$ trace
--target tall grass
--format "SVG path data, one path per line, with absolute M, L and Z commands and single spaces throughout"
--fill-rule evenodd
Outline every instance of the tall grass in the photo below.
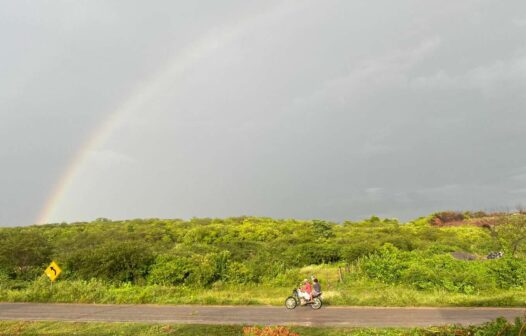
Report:
M 160 304 L 211 304 L 234 305 L 282 305 L 285 299 L 291 292 L 292 288 L 280 286 L 247 284 L 239 285 L 217 284 L 210 288 L 196 288 L 185 286 L 172 286 L 150 285 L 139 286 L 130 284 L 114 285 L 95 279 L 89 281 L 79 280 L 57 281 L 51 288 L 48 280 L 42 277 L 23 288 L 18 289 L 0 288 L 0 301 L 9 302 L 38 302 L 139 304 L 143 303 Z M 452 293 L 441 290 L 417 290 L 400 285 L 385 284 L 365 278 L 344 278 L 344 283 L 332 282 L 326 283 L 324 287 L 324 303 L 330 305 L 377 306 L 499 306 L 518 307 L 526 305 L 526 291 L 520 289 L 480 291 L 472 294 Z

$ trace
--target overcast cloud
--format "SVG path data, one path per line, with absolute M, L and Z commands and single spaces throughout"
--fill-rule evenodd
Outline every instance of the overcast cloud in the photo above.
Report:
M 52 206 L 47 220 L 53 222 L 87 220 L 103 217 L 118 219 L 145 217 L 176 218 L 252 215 L 276 217 L 319 218 L 339 221 L 376 215 L 407 220 L 439 210 L 502 210 L 526 203 L 526 7 L 525 1 L 383 1 L 27 1 L 1 1 L 0 22 L 0 226 L 35 224 L 78 153 L 88 148 L 68 187 Z M 95 146 L 85 147 L 112 115 L 117 119 Z

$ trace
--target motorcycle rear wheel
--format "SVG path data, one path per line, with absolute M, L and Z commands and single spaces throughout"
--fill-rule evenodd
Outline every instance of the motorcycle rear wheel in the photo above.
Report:
M 311 308 L 316 310 L 321 308 L 322 306 L 322 302 L 320 298 L 317 297 L 313 299 L 313 303 L 311 304 Z

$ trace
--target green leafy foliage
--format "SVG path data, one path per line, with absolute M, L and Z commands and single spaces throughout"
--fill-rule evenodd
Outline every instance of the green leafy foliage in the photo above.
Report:
M 84 279 L 97 278 L 109 281 L 124 282 L 138 282 L 144 280 L 146 275 L 153 260 L 153 256 L 147 246 L 142 243 L 136 242 L 119 242 L 111 241 L 103 244 L 91 249 L 83 249 L 77 250 L 65 257 L 65 262 L 66 268 L 70 276 Z
M 523 287 L 526 282 L 526 264 L 524 260 L 516 258 L 511 257 L 507 257 L 502 259 L 496 260 L 489 265 L 489 269 L 492 275 L 495 280 L 496 284 L 499 288 L 507 289 L 512 288 L 519 288 Z
M 458 260 L 447 254 L 434 254 L 429 251 L 402 251 L 390 244 L 386 244 L 375 253 L 365 258 L 361 263 L 362 268 L 369 277 L 388 283 L 410 285 L 417 289 L 444 289 L 448 291 L 469 294 L 482 290 L 501 288 L 520 288 L 526 285 L 526 268 L 523 260 L 511 258 L 478 261 Z
M 58 224 L 20 228 L 0 228 L 0 280 L 6 288 L 25 288 L 38 278 L 47 264 L 54 258 L 64 269 L 60 279 L 75 281 L 98 281 L 118 286 L 129 284 L 137 286 L 183 286 L 187 288 L 216 288 L 226 285 L 258 285 L 293 286 L 310 272 L 301 275 L 299 270 L 312 265 L 334 265 L 334 278 L 338 279 L 338 266 L 352 268 L 352 277 L 346 276 L 348 286 L 354 281 L 373 281 L 395 286 L 404 286 L 417 291 L 443 291 L 470 295 L 485 291 L 514 290 L 524 288 L 526 284 L 525 248 L 523 244 L 522 215 L 510 215 L 489 228 L 482 226 L 446 226 L 461 220 L 479 220 L 483 214 L 467 213 L 444 213 L 402 224 L 393 219 L 383 219 L 374 216 L 366 220 L 339 224 L 318 220 L 306 221 L 248 217 L 239 217 L 222 219 L 196 218 L 189 220 L 141 219 L 122 221 L 101 219 L 88 223 Z M 506 246 L 505 259 L 485 260 L 484 256 L 500 246 Z M 475 256 L 475 260 L 459 260 L 452 257 L 451 252 L 458 252 Z M 431 225 L 438 218 L 442 226 Z
M 39 274 L 43 266 L 50 261 L 50 257 L 52 253 L 52 248 L 48 240 L 41 232 L 33 229 L 17 229 L 0 231 L 0 267 L 4 273 L 8 273 L 13 278 L 27 280 L 31 279 Z
M 498 218 L 492 223 L 486 225 L 485 227 L 489 229 L 501 249 L 514 256 L 518 253 L 526 253 L 526 214 L 521 213 L 511 214 L 513 215 Z
M 153 284 L 168 285 L 177 285 L 186 283 L 189 279 L 195 267 L 190 258 L 182 257 L 176 257 L 163 255 L 159 255 L 150 270 L 148 281 Z

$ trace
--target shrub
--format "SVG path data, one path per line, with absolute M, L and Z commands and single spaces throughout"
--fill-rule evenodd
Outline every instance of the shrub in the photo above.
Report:
M 498 287 L 505 289 L 514 288 L 518 288 L 523 287 L 526 283 L 526 265 L 524 261 L 516 258 L 509 257 L 507 258 L 497 259 L 495 260 L 487 261 L 491 274 L 495 280 Z
M 8 271 L 0 267 L 0 289 L 4 288 L 8 288 L 8 284 L 10 280 L 8 273 Z
M 335 262 L 339 261 L 341 258 L 340 252 L 338 246 L 326 243 L 322 244 L 314 243 L 304 243 L 293 246 L 286 250 L 285 256 L 290 262 L 291 266 L 302 266 L 314 264 L 319 264 Z
M 315 236 L 315 237 L 324 238 L 329 238 L 334 237 L 334 234 L 332 230 L 335 224 L 332 224 L 325 221 L 319 220 L 316 220 L 312 221 L 312 230 Z
M 391 236 L 384 240 L 384 243 L 388 243 L 391 244 L 400 250 L 410 251 L 415 249 L 416 248 L 414 240 L 414 238 L 409 236 L 397 235 L 393 235 L 395 236 Z
M 18 230 L 18 229 L 0 236 L 0 267 L 3 267 L 8 273 L 10 277 L 22 280 L 32 280 L 39 276 L 43 270 L 43 267 L 50 261 L 50 257 L 52 253 L 52 249 L 47 240 L 41 233 L 31 230 Z
M 189 275 L 185 283 L 194 286 L 208 287 L 215 282 L 225 278 L 229 260 L 229 251 L 223 251 L 218 253 L 210 253 L 203 255 L 193 255 L 191 258 L 191 262 L 193 266 Z
M 391 244 L 388 243 L 383 246 L 375 253 L 363 259 L 361 264 L 362 268 L 369 277 L 389 283 L 394 283 L 400 281 L 401 273 L 406 267 L 401 260 L 401 255 L 398 249 Z
M 344 247 L 341 252 L 342 259 L 350 263 L 362 257 L 367 256 L 375 252 L 379 248 L 372 243 L 366 242 L 360 242 L 358 243 L 350 244 Z
M 79 278 L 88 280 L 92 278 L 97 278 L 109 281 L 120 282 L 138 282 L 145 278 L 154 259 L 152 254 L 146 245 L 135 242 L 108 242 L 103 245 L 89 250 L 78 250 L 74 254 L 70 255 L 66 262 L 67 268 Z
M 254 276 L 248 266 L 240 262 L 233 262 L 228 265 L 225 277 L 225 281 L 232 283 L 241 284 L 245 284 L 250 282 L 254 280 Z
M 410 265 L 407 269 L 405 269 L 400 272 L 400 277 L 402 281 L 411 285 L 418 289 L 431 289 L 436 287 L 440 282 L 439 276 L 426 266 L 414 263 Z
M 495 280 L 486 263 L 479 261 L 470 261 L 456 260 L 448 254 L 429 255 L 424 252 L 409 252 L 401 251 L 387 243 L 377 252 L 363 259 L 360 264 L 362 269 L 368 277 L 388 283 L 409 285 L 417 289 L 444 289 L 453 292 L 472 294 L 477 290 L 495 288 Z M 520 270 L 516 269 L 518 275 Z
M 176 257 L 163 255 L 157 257 L 155 263 L 152 267 L 148 276 L 148 282 L 153 284 L 172 285 L 184 284 L 196 267 L 189 258 L 181 257 Z

